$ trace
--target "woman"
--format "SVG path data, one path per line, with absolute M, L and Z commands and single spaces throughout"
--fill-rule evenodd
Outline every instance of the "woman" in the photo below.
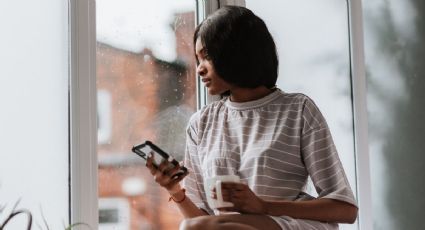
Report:
M 184 165 L 190 170 L 184 180 L 184 185 L 180 185 L 181 178 L 172 177 L 179 167 L 167 171 L 167 166 L 164 162 L 156 170 L 152 165 L 152 159 L 148 160 L 147 165 L 158 184 L 167 189 L 185 218 L 181 225 L 182 229 L 338 229 L 337 223 L 353 223 L 357 215 L 356 202 L 347 180 L 325 120 L 313 101 L 305 95 L 285 93 L 275 87 L 278 73 L 278 60 L 274 42 L 264 22 L 245 7 L 228 7 L 220 8 L 197 27 L 194 35 L 195 53 L 198 65 L 197 72 L 211 95 L 223 95 L 222 99 L 206 106 L 192 116 L 187 127 L 187 144 Z M 207 177 L 234 174 L 240 176 L 242 183 L 222 182 L 223 199 L 233 203 L 235 207 L 212 210 L 207 204 L 204 186 Z M 314 199 L 303 192 L 309 176 L 311 177 L 319 196 Z M 233 214 L 217 215 L 218 211 L 229 211 Z M 215 190 L 212 197 L 216 198 Z

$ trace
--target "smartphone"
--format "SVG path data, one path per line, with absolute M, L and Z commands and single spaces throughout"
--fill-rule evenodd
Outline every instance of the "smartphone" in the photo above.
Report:
M 153 163 L 154 167 L 158 168 L 159 165 L 164 161 L 170 162 L 168 167 L 167 170 L 179 165 L 179 163 L 171 156 L 154 144 L 150 141 L 148 140 L 143 143 L 139 145 L 137 145 L 132 148 L 132 152 L 136 153 L 137 155 L 141 157 L 145 160 L 147 160 L 148 156 L 151 155 L 153 156 Z M 187 168 L 183 167 L 185 166 L 180 166 L 180 168 L 178 172 L 171 177 L 175 178 L 179 177 L 187 172 Z

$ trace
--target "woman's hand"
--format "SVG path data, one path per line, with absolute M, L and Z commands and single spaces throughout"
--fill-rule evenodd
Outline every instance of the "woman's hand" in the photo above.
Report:
M 146 162 L 146 166 L 154 177 L 155 181 L 161 186 L 165 188 L 171 195 L 176 193 L 180 191 L 181 189 L 179 182 L 188 174 L 187 170 L 184 175 L 176 176 L 176 173 L 181 169 L 180 165 L 172 167 L 170 167 L 171 163 L 167 161 L 162 161 L 160 165 L 157 167 L 153 166 L 154 156 L 152 155 L 148 157 Z
M 260 198 L 250 189 L 248 185 L 242 183 L 230 182 L 222 182 L 222 189 L 223 201 L 234 203 L 234 207 L 224 208 L 217 209 L 220 211 L 229 211 L 234 212 L 234 211 L 242 213 L 253 214 L 266 214 L 267 210 L 266 207 L 266 203 Z M 215 188 L 212 188 L 212 198 L 217 199 Z

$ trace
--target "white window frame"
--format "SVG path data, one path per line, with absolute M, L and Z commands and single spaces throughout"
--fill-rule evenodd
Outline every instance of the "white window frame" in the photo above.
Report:
M 94 229 L 98 229 L 98 212 L 97 153 L 96 82 L 96 47 L 95 0 L 68 0 L 70 5 L 70 56 L 71 65 L 70 70 L 70 128 L 71 132 L 70 139 L 70 178 L 71 183 L 70 190 L 70 202 L 71 210 L 70 223 L 83 222 L 88 224 Z M 363 34 L 362 7 L 362 0 L 347 0 L 349 8 L 349 21 L 351 64 L 351 70 L 353 97 L 356 163 L 357 189 L 357 194 L 359 205 L 359 226 L 361 230 L 373 229 L 368 141 L 368 118 L 367 114 L 365 66 Z M 195 0 L 197 4 L 197 22 L 201 20 L 221 6 L 228 5 L 236 5 L 245 6 L 245 0 Z M 204 87 L 197 79 L 198 108 L 217 99 L 208 95 Z
M 98 229 L 98 195 L 97 140 L 97 123 L 96 58 L 96 47 L 95 0 L 68 0 L 69 5 L 70 35 L 70 80 L 69 84 L 70 90 L 70 198 L 70 223 L 84 223 L 89 225 L 93 229 Z M 77 226 L 76 229 L 85 229 L 85 226 Z
M 368 126 L 366 78 L 365 69 L 364 47 L 363 30 L 362 5 L 362 0 L 347 0 L 349 8 L 349 21 L 351 70 L 353 101 L 354 121 L 355 141 L 356 165 L 357 196 L 359 208 L 359 229 L 364 230 L 373 229 L 372 205 L 371 192 L 371 182 L 368 137 Z

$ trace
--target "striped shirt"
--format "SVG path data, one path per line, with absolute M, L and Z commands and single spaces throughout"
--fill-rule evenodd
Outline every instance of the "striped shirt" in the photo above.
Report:
M 196 205 L 210 213 L 215 214 L 208 205 L 204 189 L 204 179 L 218 175 L 227 175 L 232 174 L 240 176 L 242 182 L 246 182 L 255 194 L 265 200 L 298 200 L 303 198 L 309 176 L 316 189 L 319 198 L 329 198 L 343 201 L 357 205 L 340 161 L 327 124 L 322 114 L 310 98 L 302 94 L 287 94 L 278 89 L 272 93 L 258 100 L 240 103 L 233 102 L 226 98 L 205 106 L 191 117 L 187 129 L 185 160 L 184 164 L 189 169 L 190 173 L 184 180 L 184 184 L 187 194 Z M 305 220 L 296 220 L 285 216 L 272 218 L 283 227 L 291 229 L 304 229 L 313 226 L 317 229 L 338 229 L 337 225 Z

